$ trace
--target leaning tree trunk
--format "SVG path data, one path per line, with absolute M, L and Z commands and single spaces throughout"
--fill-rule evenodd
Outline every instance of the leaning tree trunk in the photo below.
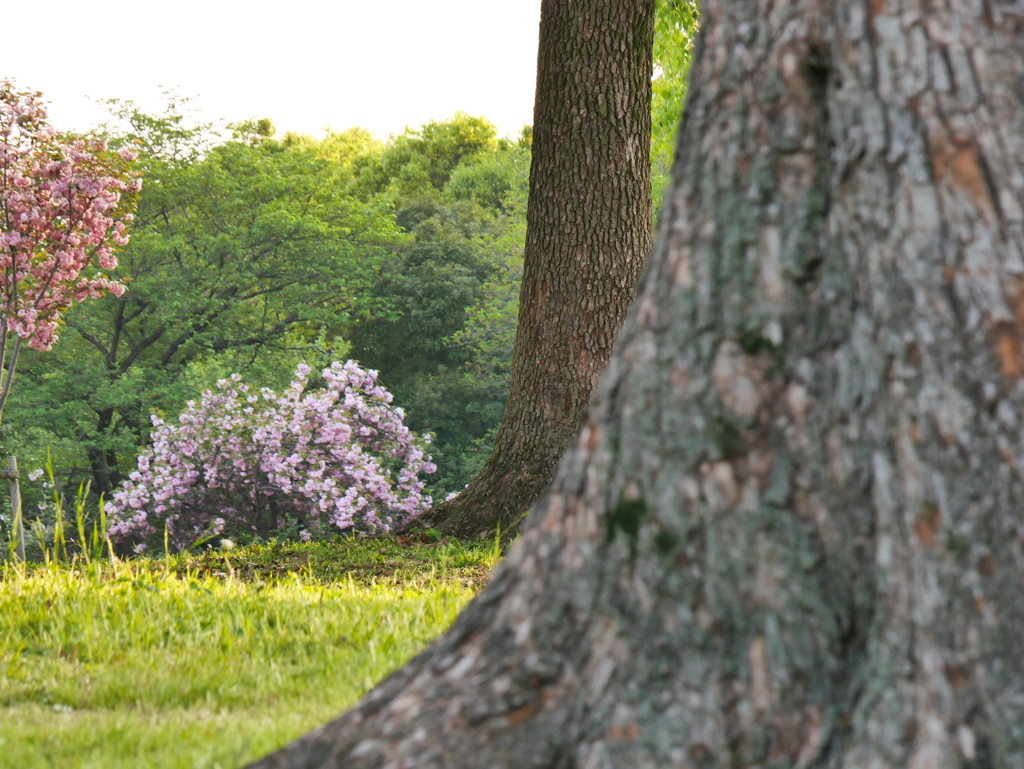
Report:
M 607 362 L 651 246 L 650 161 L 652 52 L 655 0 L 542 0 L 526 241 L 518 323 L 506 411 L 489 460 L 465 491 L 413 521 L 413 528 L 433 527 L 460 536 L 488 535 L 498 524 L 507 531 L 551 483 L 559 459 L 579 431 L 593 385 Z
M 259 764 L 264 767 L 577 767 L 581 769 L 693 767 L 1024 767 L 1024 174 L 1024 14 L 999 2 L 717 0 L 706 4 L 671 192 L 648 270 L 580 437 L 492 583 L 445 636 L 340 718 Z

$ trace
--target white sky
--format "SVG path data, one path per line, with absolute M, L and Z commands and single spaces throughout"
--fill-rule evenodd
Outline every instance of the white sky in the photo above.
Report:
M 130 98 L 146 110 L 159 111 L 161 86 L 177 86 L 181 96 L 195 95 L 202 120 L 271 117 L 280 133 L 291 130 L 320 136 L 328 125 L 338 130 L 360 124 L 383 137 L 461 111 L 490 119 L 505 136 L 532 122 L 540 0 L 292 0 L 267 3 L 230 0 L 54 0 L 41 6 L 33 0 L 3 0 L 4 43 L 0 47 L 0 77 L 15 77 L 19 88 L 43 91 L 52 124 L 61 129 L 82 131 L 108 118 L 90 98 Z

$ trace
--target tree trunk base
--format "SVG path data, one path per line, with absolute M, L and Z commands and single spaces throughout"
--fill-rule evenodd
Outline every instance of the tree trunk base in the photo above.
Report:
M 503 460 L 500 465 L 489 462 L 473 482 L 455 498 L 442 502 L 403 524 L 397 533 L 406 534 L 433 529 L 444 535 L 462 539 L 493 538 L 498 532 L 504 540 L 518 530 L 528 510 L 550 483 L 554 471 L 535 467 L 524 468 L 517 472 L 509 468 L 509 462 Z M 492 460 L 501 458 L 494 454 Z

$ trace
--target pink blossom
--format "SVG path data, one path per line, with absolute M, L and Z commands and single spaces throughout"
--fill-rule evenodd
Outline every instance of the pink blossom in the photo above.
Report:
M 61 137 L 46 123 L 46 112 L 38 94 L 17 91 L 10 80 L 0 80 L 0 251 L 0 337 L 18 336 L 35 349 L 48 351 L 57 340 L 61 316 L 72 304 L 110 292 L 121 296 L 125 286 L 93 267 L 111 271 L 118 266 L 113 246 L 123 246 L 129 241 L 124 221 L 131 218 L 125 211 L 140 183 L 128 164 L 136 157 L 134 151 L 111 152 L 103 139 L 95 136 Z M 3 345 L 9 357 L 4 363 L 9 372 L 14 370 L 19 344 Z
M 262 510 L 274 509 L 278 521 L 287 516 L 301 525 L 303 540 L 325 530 L 323 524 L 358 533 L 386 532 L 430 506 L 418 474 L 435 472 L 422 442 L 402 424 L 402 413 L 390 405 L 390 393 L 376 383 L 376 372 L 366 372 L 352 362 L 334 364 L 322 373 L 327 389 L 306 391 L 310 368 L 301 364 L 283 396 L 263 388 L 263 404 L 256 403 L 238 374 L 217 383 L 217 390 L 204 392 L 199 402 L 190 401 L 175 425 L 154 417 L 153 445 L 139 457 L 137 469 L 112 497 L 110 536 L 117 541 L 144 538 L 157 530 L 152 521 L 160 517 L 178 548 L 216 530 L 250 531 L 266 525 Z

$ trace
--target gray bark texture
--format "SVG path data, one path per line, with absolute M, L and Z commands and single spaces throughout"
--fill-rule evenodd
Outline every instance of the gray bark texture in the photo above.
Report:
M 507 406 L 490 458 L 466 491 L 411 521 L 410 528 L 432 528 L 460 536 L 490 536 L 498 525 L 507 533 L 552 481 L 560 458 L 580 430 L 594 384 L 607 363 L 649 253 L 652 240 L 650 187 L 651 87 L 655 0 L 542 0 L 524 267 Z
M 671 185 L 652 257 L 582 431 L 492 582 L 442 638 L 337 720 L 261 762 L 258 767 L 641 769 L 740 767 L 894 768 L 1024 767 L 1024 6 L 1010 2 L 895 0 L 708 0 Z

